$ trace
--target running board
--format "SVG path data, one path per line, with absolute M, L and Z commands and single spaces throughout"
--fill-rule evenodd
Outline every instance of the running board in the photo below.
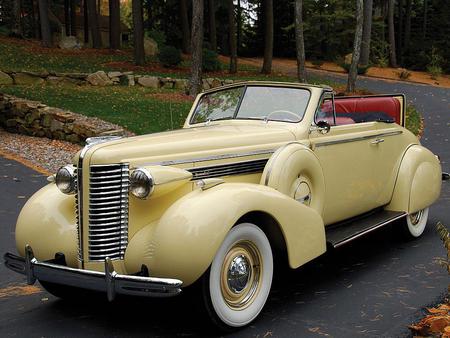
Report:
M 336 224 L 330 225 L 326 227 L 326 240 L 332 247 L 337 248 L 354 240 L 373 231 L 391 223 L 404 217 L 408 214 L 404 212 L 400 212 L 381 210 L 382 211 L 377 211 L 355 218 L 350 219 Z

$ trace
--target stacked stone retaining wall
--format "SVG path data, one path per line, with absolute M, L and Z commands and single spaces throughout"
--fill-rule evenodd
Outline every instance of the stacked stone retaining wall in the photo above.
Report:
M 28 135 L 68 141 L 74 143 L 83 143 L 86 138 L 90 137 L 110 135 L 127 136 L 133 135 L 132 133 L 117 125 L 95 118 L 85 116 L 57 108 L 50 107 L 39 102 L 20 98 L 0 93 L 0 126 L 8 131 Z

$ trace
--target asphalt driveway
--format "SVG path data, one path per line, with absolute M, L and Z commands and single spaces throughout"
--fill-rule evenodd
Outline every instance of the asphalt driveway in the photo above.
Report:
M 438 302 L 443 299 L 450 281 L 446 271 L 435 262 L 436 257 L 445 256 L 445 252 L 433 226 L 439 220 L 450 227 L 450 183 L 444 183 L 440 200 L 431 209 L 428 226 L 421 240 L 406 242 L 400 239 L 392 227 L 386 228 L 338 250 L 332 251 L 297 270 L 281 269 L 276 272 L 273 291 L 264 310 L 256 322 L 250 326 L 232 334 L 233 337 L 291 337 L 295 336 L 308 337 L 324 336 L 345 337 L 388 337 L 409 336 L 407 325 L 419 317 L 425 306 Z M 75 304 L 59 300 L 38 288 L 25 286 L 24 278 L 9 271 L 0 262 L 0 336 L 54 337 L 107 336 L 192 336 L 217 334 L 206 324 L 206 319 L 200 309 L 200 300 L 190 294 L 168 300 L 124 299 L 111 304 L 95 299 L 83 299 Z M 449 137 L 450 115 L 450 90 L 427 86 L 362 79 L 360 85 L 374 91 L 385 92 L 402 92 L 423 112 L 426 128 L 422 143 L 441 156 L 444 170 L 449 171 L 450 155 Z M 15 162 L 0 157 L 0 251 L 14 251 L 14 224 L 20 210 L 28 197 L 45 183 L 45 177 Z

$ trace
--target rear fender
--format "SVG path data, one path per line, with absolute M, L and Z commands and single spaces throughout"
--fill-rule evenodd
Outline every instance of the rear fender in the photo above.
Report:
M 229 183 L 216 186 L 206 190 L 197 189 L 180 199 L 169 208 L 159 221 L 148 225 L 138 232 L 129 243 L 125 258 L 125 264 L 127 271 L 139 271 L 142 263 L 148 267 L 152 275 L 177 278 L 182 280 L 184 286 L 191 284 L 197 280 L 207 269 L 228 232 L 242 216 L 253 211 L 261 211 L 271 215 L 278 223 L 287 247 L 289 263 L 292 268 L 296 268 L 325 252 L 326 248 L 324 225 L 321 217 L 316 211 L 269 187 L 254 184 L 236 183 Z
M 425 208 L 429 206 L 438 199 L 440 194 L 442 174 L 439 161 L 433 153 L 424 147 L 419 145 L 413 145 L 407 149 L 403 157 L 399 170 L 392 198 L 390 203 L 386 208 L 387 210 L 402 211 L 413 213 Z

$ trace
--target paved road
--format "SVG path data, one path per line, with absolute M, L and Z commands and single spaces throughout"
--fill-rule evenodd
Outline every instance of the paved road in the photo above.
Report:
M 337 337 L 388 337 L 409 336 L 407 325 L 419 317 L 424 307 L 442 300 L 446 291 L 449 279 L 445 271 L 433 261 L 437 257 L 444 256 L 445 252 L 433 228 L 438 219 L 449 225 L 450 187 L 446 182 L 440 199 L 431 209 L 428 227 L 420 241 L 405 242 L 398 237 L 393 228 L 387 228 L 339 250 L 333 251 L 297 270 L 280 269 L 276 274 L 273 290 L 266 306 L 258 320 L 252 325 L 232 335 L 233 337 L 268 336 L 285 337 L 318 337 L 327 335 Z M 132 336 L 215 335 L 214 331 L 207 325 L 198 299 L 188 295 L 165 301 L 125 299 L 113 304 L 86 299 L 74 304 L 58 300 L 40 289 L 25 287 L 21 277 L 7 270 L 0 263 L 0 336 L 28 336 L 32 337 L 53 336 Z M 445 169 L 449 170 L 450 156 L 449 137 L 449 116 L 450 90 L 418 85 L 390 83 L 372 80 L 363 80 L 360 84 L 370 90 L 388 92 L 404 92 L 424 114 L 426 127 L 423 143 L 441 156 Z M 43 176 L 17 163 L 0 157 L 0 251 L 14 250 L 14 223 L 20 209 L 28 197 L 46 182 Z

